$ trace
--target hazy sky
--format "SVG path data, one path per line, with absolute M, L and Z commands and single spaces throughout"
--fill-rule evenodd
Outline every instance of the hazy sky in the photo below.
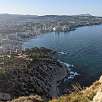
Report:
M 56 14 L 63 15 L 71 15 L 80 14 L 89 13 L 93 15 L 102 16 L 102 0 L 0 0 L 0 13 L 10 13 L 25 14 L 42 15 Z

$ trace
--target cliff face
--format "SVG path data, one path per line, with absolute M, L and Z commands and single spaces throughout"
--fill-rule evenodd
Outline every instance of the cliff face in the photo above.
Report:
M 66 68 L 58 62 L 57 61 L 57 60 L 53 58 L 53 57 L 52 53 L 54 52 L 48 49 L 43 48 L 37 49 L 39 48 L 34 48 L 31 50 L 26 50 L 25 52 L 16 54 L 1 56 L 6 58 L 3 58 L 2 63 L 4 60 L 4 64 L 0 70 L 0 82 L 1 80 L 0 87 L 0 100 L 7 100 L 11 99 L 15 97 L 22 96 L 36 95 L 37 94 L 43 97 L 47 97 L 48 98 L 53 96 L 58 96 L 59 92 L 58 87 L 56 87 L 60 84 L 58 82 L 64 78 L 66 76 L 67 72 Z

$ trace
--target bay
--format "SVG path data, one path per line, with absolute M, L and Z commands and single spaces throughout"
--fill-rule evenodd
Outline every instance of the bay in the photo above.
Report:
M 96 26 L 90 26 L 77 28 L 76 30 L 68 32 L 50 32 L 43 34 L 40 35 L 35 38 L 32 39 L 26 42 L 24 42 L 23 46 L 22 44 L 23 48 L 41 47 L 44 47 L 52 49 L 57 51 L 58 52 L 58 56 L 59 60 L 64 61 L 62 62 L 68 63 L 73 65 L 79 70 L 81 74 L 83 74 L 82 80 L 83 79 L 84 79 L 86 83 L 87 80 L 87 84 L 89 81 L 89 83 L 94 81 L 99 78 L 100 75 L 102 75 L 102 25 L 98 25 Z

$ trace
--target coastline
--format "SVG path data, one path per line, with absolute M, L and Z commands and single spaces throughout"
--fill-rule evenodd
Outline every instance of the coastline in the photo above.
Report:
M 71 30 L 65 31 L 59 31 L 61 32 L 57 31 L 47 31 L 40 33 L 36 35 L 31 36 L 31 38 L 25 39 L 22 43 L 23 46 L 23 43 L 28 41 L 32 39 L 35 39 L 41 35 L 48 34 L 46 33 L 53 32 L 58 32 L 56 33 L 65 32 L 69 32 L 77 30 L 78 28 L 85 27 L 98 26 L 102 25 L 102 22 L 101 24 L 97 24 L 89 25 L 85 25 L 74 27 L 71 28 Z
M 47 30 L 43 32 L 41 31 L 38 33 L 30 34 L 32 33 L 27 34 L 28 37 L 26 38 L 27 37 L 23 38 L 23 37 L 19 39 L 19 35 L 17 41 L 15 39 L 14 42 L 12 42 L 13 40 L 10 41 L 10 44 L 8 43 L 6 43 L 10 45 L 6 47 L 7 48 L 4 47 L 3 49 L 3 45 L 0 49 L 0 52 L 1 54 L 4 53 L 19 52 L 21 52 L 21 50 L 25 50 L 26 49 L 22 47 L 23 44 L 28 41 L 32 39 L 37 39 L 35 38 L 41 35 L 46 34 L 49 32 L 59 32 L 57 33 L 62 32 L 70 32 L 76 30 L 81 27 L 93 26 L 100 25 L 102 25 L 100 23 L 98 24 L 87 25 L 83 25 L 79 26 L 81 25 L 77 26 L 75 26 L 73 27 L 72 25 L 71 29 L 70 29 L 66 31 L 49 31 Z M 19 34 L 20 36 L 20 32 L 16 32 Z M 25 32 L 21 32 L 21 36 L 22 34 L 23 33 Z M 26 31 L 25 33 L 27 33 Z M 8 40 L 9 40 L 9 39 L 8 38 Z M 4 43 L 5 43 L 5 42 L 4 41 Z M 15 44 L 16 44 L 16 45 L 15 46 Z M 11 47 L 10 48 L 10 46 L 11 46 Z

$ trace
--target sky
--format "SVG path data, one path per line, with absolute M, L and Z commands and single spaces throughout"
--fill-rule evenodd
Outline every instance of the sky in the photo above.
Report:
M 88 13 L 96 16 L 102 16 L 102 0 L 0 0 L 0 13 L 18 14 L 23 14 L 40 15 L 69 15 L 86 14 Z

